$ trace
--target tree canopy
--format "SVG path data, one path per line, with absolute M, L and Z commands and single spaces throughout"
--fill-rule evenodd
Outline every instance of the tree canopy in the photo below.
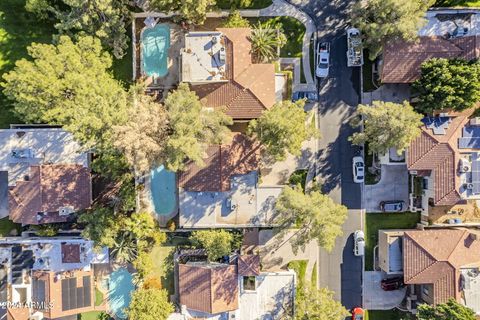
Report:
M 280 161 L 286 159 L 288 152 L 297 156 L 301 154 L 302 143 L 307 140 L 313 137 L 319 137 L 319 131 L 311 124 L 314 124 L 312 114 L 306 113 L 303 108 L 304 104 L 304 100 L 300 100 L 294 103 L 290 101 L 284 101 L 276 103 L 273 107 L 263 113 L 258 119 L 250 121 L 248 128 L 248 133 L 258 139 L 265 148 L 267 154 L 275 160 Z
M 114 126 L 115 138 L 113 142 L 114 146 L 124 154 L 128 163 L 138 171 L 143 172 L 149 170 L 152 166 L 161 162 L 165 145 L 165 141 L 168 136 L 168 116 L 162 105 L 154 101 L 153 97 L 144 94 L 139 92 L 134 92 L 132 98 L 133 110 L 129 113 L 128 120 L 124 125 L 118 126 Z
M 252 52 L 255 62 L 267 63 L 272 61 L 276 59 L 278 55 L 277 53 L 277 49 L 282 47 L 287 43 L 287 39 L 282 30 L 280 24 L 277 25 L 272 22 L 260 23 L 259 21 L 254 27 L 251 32 L 250 39 L 252 46 Z
M 130 305 L 127 310 L 128 319 L 133 320 L 166 320 L 170 314 L 174 312 L 174 306 L 168 300 L 168 293 L 165 289 L 149 288 L 141 288 L 136 290 L 132 293 Z
M 369 49 L 370 59 L 375 59 L 381 51 L 384 42 L 401 39 L 410 41 L 414 41 L 417 37 L 418 30 L 426 23 L 425 14 L 428 9 L 436 0 L 367 0 L 357 2 L 352 10 L 352 25 L 356 27 L 362 32 L 364 39 L 364 45 Z
M 459 111 L 471 107 L 480 100 L 480 63 L 473 61 L 471 62 L 459 59 L 448 60 L 446 59 L 432 59 L 423 63 L 421 67 L 421 77 L 413 83 L 413 89 L 419 93 L 419 100 L 417 109 L 425 113 L 429 113 L 435 110 L 451 109 Z
M 229 15 L 223 25 L 224 28 L 245 28 L 250 26 L 250 25 L 249 21 L 241 16 L 239 11 L 237 10 L 233 10 Z
M 299 288 L 296 297 L 296 320 L 308 320 L 319 319 L 340 320 L 344 320 L 350 314 L 340 302 L 336 301 L 333 297 L 333 292 L 325 288 L 316 288 L 316 286 L 308 283 L 305 287 Z
M 220 229 L 221 230 L 208 230 L 194 231 L 189 239 L 199 248 L 204 248 L 207 252 L 208 257 L 209 261 L 216 261 L 220 258 L 231 253 L 232 249 L 232 244 L 234 239 L 232 234 L 224 230 Z
M 357 111 L 362 116 L 364 128 L 362 132 L 355 132 L 350 138 L 353 144 L 360 145 L 369 142 L 369 152 L 384 154 L 391 148 L 396 148 L 397 152 L 401 152 L 410 145 L 411 141 L 420 135 L 422 123 L 421 120 L 423 116 L 415 112 L 412 106 L 406 101 L 401 104 L 391 102 L 373 101 L 372 105 L 359 105 Z M 362 121 L 352 123 L 353 126 L 360 126 Z
M 111 57 L 102 48 L 99 40 L 89 36 L 79 38 L 75 44 L 68 36 L 61 36 L 57 45 L 33 43 L 27 50 L 32 60 L 22 59 L 17 61 L 14 69 L 3 76 L 6 81 L 2 84 L 4 93 L 13 103 L 15 113 L 27 122 L 34 123 L 46 123 L 54 125 L 63 125 L 65 129 L 73 133 L 78 140 L 87 148 L 94 146 L 98 147 L 110 141 L 112 132 L 112 126 L 124 123 L 127 117 L 127 111 L 126 94 L 121 84 L 116 81 L 108 71 L 112 63 Z
M 201 24 L 205 21 L 207 12 L 211 11 L 216 5 L 216 0 L 181 0 L 183 1 L 175 0 L 150 0 L 149 3 L 152 10 L 163 12 L 179 12 L 182 18 L 191 23 L 197 24 Z
M 207 147 L 211 144 L 217 144 L 225 142 L 229 136 L 230 132 L 227 126 L 232 124 L 234 121 L 221 110 L 212 110 L 203 106 L 195 92 L 191 91 L 186 83 L 181 83 L 177 89 L 169 94 L 165 100 L 164 104 L 168 114 L 169 124 L 169 136 L 166 142 L 164 153 L 165 161 L 165 165 L 169 170 L 174 171 L 182 170 L 185 166 L 185 160 L 192 160 L 200 166 L 204 164 L 203 158 Z
M 464 306 L 453 299 L 450 299 L 448 302 L 434 306 L 426 304 L 422 304 L 418 306 L 417 311 L 417 320 L 475 320 L 476 318 L 475 314 L 473 310 L 469 308 Z
M 59 1 L 53 0 L 27 0 L 26 7 L 28 11 L 36 13 L 39 17 L 44 18 L 52 16 L 59 21 L 54 25 L 60 34 L 65 34 L 70 36 L 74 36 L 78 33 L 98 37 L 105 46 L 112 49 L 113 54 L 116 58 L 120 58 L 124 56 L 128 47 L 128 42 L 129 38 L 126 34 L 126 26 L 130 21 L 130 16 L 127 0 L 63 0 Z
M 276 201 L 275 206 L 275 214 L 273 222 L 281 228 L 285 230 L 294 229 L 298 229 L 290 240 L 294 252 L 297 252 L 300 247 L 302 251 L 311 240 L 316 240 L 320 246 L 329 251 L 333 249 L 336 237 L 342 235 L 342 226 L 347 217 L 347 207 L 334 203 L 331 198 L 317 191 L 315 191 L 305 194 L 300 186 L 293 188 L 286 186 Z

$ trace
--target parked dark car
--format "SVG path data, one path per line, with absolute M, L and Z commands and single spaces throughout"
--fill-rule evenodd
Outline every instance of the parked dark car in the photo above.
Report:
M 313 102 L 318 101 L 318 93 L 314 91 L 296 91 L 298 92 L 294 92 L 292 96 L 292 101 L 297 101 L 301 99 L 306 99 L 308 103 L 309 102 Z
M 391 291 L 399 289 L 403 287 L 404 285 L 403 276 L 398 276 L 398 277 L 383 279 L 381 282 L 381 288 L 385 291 Z
M 403 201 L 397 200 L 394 200 L 390 201 L 381 201 L 380 204 L 380 208 L 382 212 L 401 212 L 405 210 L 405 202 Z

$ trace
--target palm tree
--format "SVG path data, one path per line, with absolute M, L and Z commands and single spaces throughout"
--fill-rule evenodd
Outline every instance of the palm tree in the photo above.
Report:
M 128 232 L 122 232 L 117 238 L 111 251 L 111 254 L 117 262 L 121 264 L 131 262 L 136 259 L 137 255 L 137 244 L 135 239 L 132 233 Z
M 252 45 L 252 51 L 254 58 L 257 62 L 264 62 L 262 63 L 270 62 L 277 58 L 277 48 L 283 47 L 286 43 L 286 38 L 282 31 L 278 28 L 269 23 L 263 25 L 259 22 L 253 29 L 250 38 Z

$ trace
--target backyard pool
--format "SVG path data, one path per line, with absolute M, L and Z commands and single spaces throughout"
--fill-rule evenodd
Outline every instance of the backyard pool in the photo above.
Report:
M 125 268 L 121 268 L 111 273 L 105 284 L 108 290 L 109 308 L 111 312 L 116 318 L 123 319 L 127 319 L 124 309 L 128 307 L 131 299 L 131 293 L 135 288 L 132 275 Z
M 168 72 L 168 65 L 167 61 L 168 57 L 168 52 L 170 45 L 170 27 L 165 24 L 159 24 L 151 28 L 147 28 L 142 31 L 141 39 L 142 47 L 142 60 L 143 72 L 148 76 L 152 76 L 156 78 L 165 76 Z
M 161 215 L 169 215 L 174 211 L 176 207 L 177 195 L 176 180 L 176 176 L 174 172 L 169 171 L 162 165 L 151 171 L 150 178 L 150 186 L 151 196 L 154 207 L 156 214 Z

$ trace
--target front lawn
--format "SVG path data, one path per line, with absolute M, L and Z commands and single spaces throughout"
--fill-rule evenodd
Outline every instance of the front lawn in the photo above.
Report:
M 378 243 L 378 230 L 383 229 L 408 229 L 415 228 L 417 223 L 420 221 L 420 213 L 404 212 L 406 213 L 367 213 L 365 220 L 365 240 L 366 244 L 365 257 L 365 268 L 368 272 L 373 270 L 373 249 Z
M 305 283 L 305 277 L 308 260 L 293 260 L 288 263 L 288 268 L 294 270 L 297 276 L 297 291 L 301 291 L 299 290 L 304 287 Z
M 404 312 L 397 310 L 399 309 L 396 309 L 392 310 L 374 310 L 366 311 L 365 320 L 412 320 L 416 318 L 409 313 Z
M 437 7 L 480 7 L 480 0 L 437 0 L 434 6 Z
M 9 236 L 10 232 L 14 229 L 18 230 L 17 231 L 17 235 L 20 235 L 22 229 L 20 224 L 16 224 L 14 223 L 6 217 L 7 218 L 4 218 L 0 219 L 0 237 L 2 237 Z
M 51 23 L 39 20 L 32 14 L 25 11 L 25 0 L 0 0 L 0 76 L 11 70 L 17 60 L 28 57 L 26 48 L 33 42 L 46 43 L 51 43 L 52 39 L 52 35 L 55 31 Z M 0 94 L 0 128 L 8 128 L 11 123 L 18 123 L 19 119 L 15 117 L 11 110 L 11 104 L 1 92 Z
M 230 9 L 234 8 L 241 9 L 260 9 L 265 8 L 271 5 L 272 4 L 272 0 L 217 0 L 216 5 L 221 9 Z
M 100 315 L 105 312 L 97 311 L 90 311 L 92 312 L 88 312 L 80 314 L 77 317 L 78 320 L 98 320 Z

